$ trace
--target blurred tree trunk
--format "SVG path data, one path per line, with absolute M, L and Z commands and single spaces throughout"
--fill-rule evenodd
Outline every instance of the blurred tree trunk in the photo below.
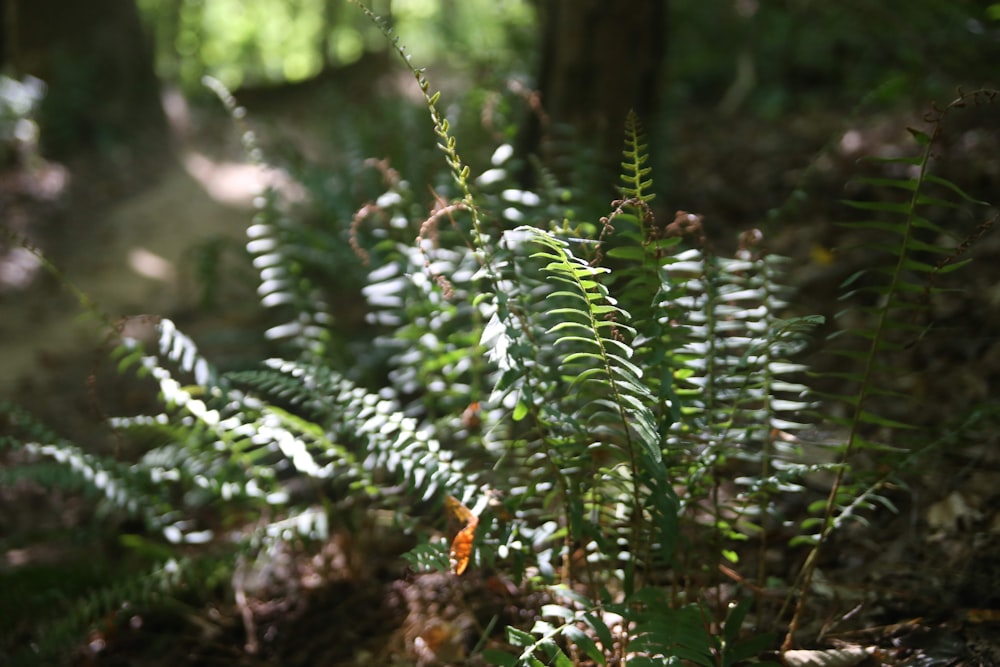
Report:
M 46 148 L 56 154 L 96 148 L 122 155 L 166 146 L 167 132 L 153 60 L 153 50 L 133 0 L 88 0 L 84 2 L 61 0 L 0 0 L 3 4 L 2 19 L 3 46 L 1 67 L 18 75 L 31 74 L 46 82 L 48 90 L 41 112 L 41 138 Z
M 542 55 L 538 84 L 542 105 L 551 124 L 565 123 L 575 128 L 579 140 L 597 151 L 601 174 L 618 169 L 624 133 L 624 122 L 629 109 L 634 109 L 648 130 L 655 124 L 666 39 L 667 0 L 538 0 L 542 24 Z M 545 129 L 539 117 L 534 115 L 525 123 L 520 140 L 522 153 L 546 156 Z

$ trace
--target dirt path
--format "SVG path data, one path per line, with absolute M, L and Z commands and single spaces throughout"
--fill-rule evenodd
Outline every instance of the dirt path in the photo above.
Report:
M 34 236 L 45 253 L 52 257 L 68 281 L 110 318 L 141 314 L 167 315 L 194 307 L 197 294 L 192 250 L 217 238 L 240 243 L 253 212 L 253 198 L 273 176 L 260 168 L 238 162 L 214 159 L 183 145 L 151 184 L 135 193 L 101 207 L 62 210 L 60 224 L 45 226 Z M 90 317 L 81 317 L 81 309 L 67 290 L 21 253 L 21 272 L 31 275 L 20 289 L 8 285 L 0 299 L 0 395 L 13 398 L 26 379 L 35 377 L 58 359 L 90 349 L 103 333 Z

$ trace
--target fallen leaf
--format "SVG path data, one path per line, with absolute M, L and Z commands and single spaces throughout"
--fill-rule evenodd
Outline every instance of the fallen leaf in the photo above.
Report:
M 781 656 L 786 667 L 854 667 L 868 658 L 873 650 L 857 646 L 837 649 L 817 650 L 793 650 L 787 651 Z

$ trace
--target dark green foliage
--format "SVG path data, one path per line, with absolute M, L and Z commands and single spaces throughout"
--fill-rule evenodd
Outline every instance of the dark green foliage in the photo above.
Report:
M 733 113 L 738 109 L 773 118 L 788 110 L 819 105 L 826 109 L 856 102 L 870 90 L 868 102 L 884 105 L 903 100 L 922 105 L 928 100 L 951 94 L 956 84 L 980 85 L 994 76 L 987 64 L 997 57 L 997 45 L 993 37 L 996 19 L 982 3 L 956 3 L 945 0 L 927 0 L 901 7 L 850 0 L 833 5 L 819 2 L 778 2 L 722 8 L 688 0 L 671 3 L 671 18 L 678 29 L 671 34 L 672 97 L 700 106 L 718 104 L 721 111 Z M 893 25 L 893 39 L 885 39 L 885 25 Z

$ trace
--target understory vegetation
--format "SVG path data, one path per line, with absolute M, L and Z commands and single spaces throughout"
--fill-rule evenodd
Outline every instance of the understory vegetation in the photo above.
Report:
M 533 161 L 536 187 L 517 185 L 524 168 L 503 134 L 485 169 L 473 172 L 433 83 L 413 67 L 444 168 L 429 191 L 384 160 L 362 162 L 353 216 L 306 216 L 277 189 L 265 193 L 247 230 L 249 259 L 258 276 L 260 307 L 267 311 L 266 356 L 257 366 L 221 371 L 172 320 L 148 317 L 112 322 L 82 296 L 83 305 L 112 331 L 117 369 L 156 384 L 160 411 L 110 418 L 110 426 L 139 456 L 101 455 L 38 422 L 25 406 L 3 405 L 1 446 L 16 460 L 0 481 L 29 479 L 55 489 L 87 488 L 102 520 L 113 526 L 123 566 L 80 568 L 75 577 L 54 582 L 45 569 L 5 572 L 0 587 L 31 603 L 24 609 L 5 605 L 0 623 L 14 631 L 0 648 L 16 665 L 58 661 L 84 643 L 126 629 L 138 609 L 176 615 L 216 598 L 245 599 L 254 582 L 272 581 L 288 553 L 317 554 L 336 536 L 372 523 L 411 540 L 403 556 L 413 572 L 495 581 L 529 613 L 481 618 L 473 629 L 444 628 L 410 637 L 410 661 L 508 665 L 700 665 L 773 664 L 818 633 L 810 612 L 819 564 L 835 535 L 892 508 L 905 471 L 930 449 L 946 446 L 946 435 L 900 418 L 899 402 L 912 400 L 898 383 L 899 359 L 934 326 L 927 311 L 969 261 L 965 254 L 994 222 L 992 209 L 937 172 L 936 150 L 953 114 L 995 102 L 995 91 L 966 92 L 929 113 L 906 154 L 863 161 L 846 206 L 860 214 L 841 228 L 863 241 L 867 265 L 840 285 L 844 308 L 834 323 L 798 310 L 784 271 L 790 260 L 771 253 L 761 231 L 745 230 L 730 257 L 714 250 L 698 214 L 681 210 L 663 220 L 641 119 L 632 114 L 625 123 L 618 198 L 594 216 L 577 204 L 586 195 Z M 343 330 L 340 291 L 351 279 L 359 282 L 366 313 L 362 333 Z M 250 159 L 268 160 L 244 122 L 244 111 L 220 82 L 208 81 L 244 133 Z M 249 612 L 241 619 L 248 649 L 266 653 Z M 516 123 L 516 101 L 494 107 L 499 123 Z M 316 184 L 313 202 L 323 202 L 323 181 L 303 166 L 302 181 Z M 410 68 L 410 58 L 387 26 L 371 16 Z M 39 538 L 28 533 L 4 539 L 8 549 Z M 799 564 L 790 569 L 771 561 L 776 550 Z M 442 646 L 462 645 L 446 658 Z

